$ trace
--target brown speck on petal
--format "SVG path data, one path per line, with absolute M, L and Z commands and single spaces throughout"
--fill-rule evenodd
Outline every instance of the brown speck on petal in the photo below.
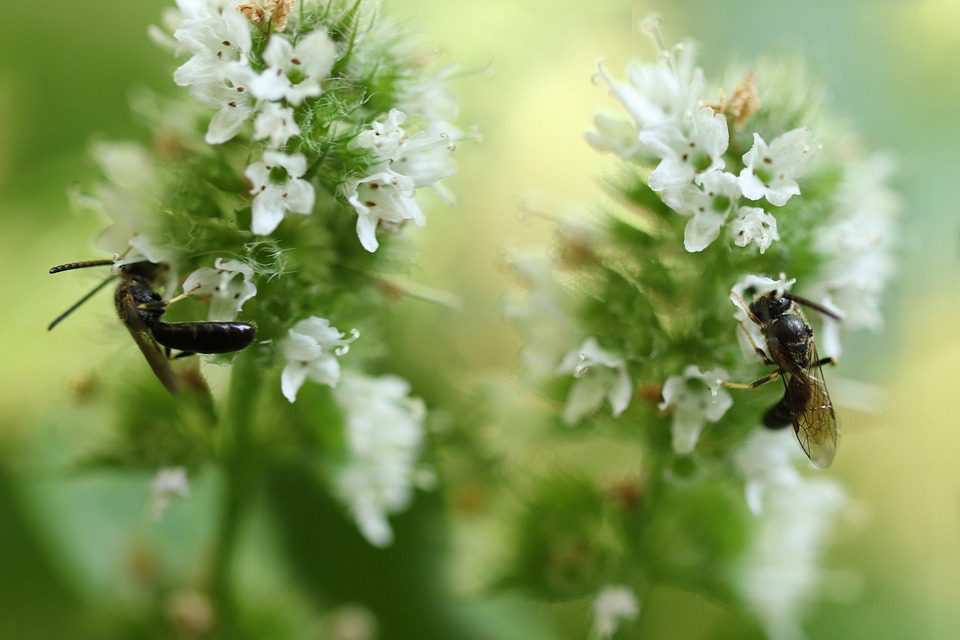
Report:
M 367 200 L 364 204 L 369 207 L 374 207 L 378 204 L 374 201 Z

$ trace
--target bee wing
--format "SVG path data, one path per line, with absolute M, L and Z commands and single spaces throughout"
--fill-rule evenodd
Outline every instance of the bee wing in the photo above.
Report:
M 179 394 L 180 388 L 177 377 L 170 366 L 169 361 L 153 337 L 148 328 L 140 319 L 136 309 L 136 304 L 130 295 L 123 295 L 120 300 L 120 314 L 123 321 L 137 345 L 155 374 L 171 394 Z
M 829 467 L 835 455 L 838 442 L 838 431 L 836 417 L 825 383 L 822 368 L 819 364 L 819 358 L 814 345 L 811 362 L 816 366 L 796 371 L 786 385 L 795 433 L 802 448 L 812 462 L 821 469 Z

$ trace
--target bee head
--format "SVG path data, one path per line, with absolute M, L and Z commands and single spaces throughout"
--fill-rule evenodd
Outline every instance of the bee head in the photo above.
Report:
M 773 291 L 762 296 L 753 301 L 750 305 L 750 310 L 756 317 L 762 321 L 768 321 L 779 317 L 786 313 L 791 305 L 791 301 L 777 292 Z
M 146 261 L 123 264 L 120 268 L 125 276 L 132 279 L 144 281 L 149 283 L 163 276 L 169 270 L 169 266 L 165 263 L 155 263 Z

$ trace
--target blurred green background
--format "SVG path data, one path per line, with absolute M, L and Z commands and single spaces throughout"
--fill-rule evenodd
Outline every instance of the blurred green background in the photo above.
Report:
M 406 302 L 399 340 L 421 370 L 511 377 L 520 340 L 498 314 L 496 301 L 512 280 L 501 264 L 504 249 L 550 241 L 550 224 L 519 214 L 518 200 L 539 208 L 566 210 L 595 200 L 611 160 L 592 151 L 582 139 L 596 108 L 614 108 L 605 91 L 589 81 L 601 55 L 618 77 L 628 59 L 654 55 L 636 23 L 652 9 L 663 13 L 668 40 L 690 35 L 702 44 L 700 61 L 708 73 L 719 73 L 730 59 L 748 60 L 769 52 L 803 53 L 825 81 L 832 109 L 850 122 L 872 149 L 890 149 L 901 160 L 897 183 L 903 195 L 899 276 L 886 302 L 887 328 L 882 335 L 855 337 L 834 376 L 876 383 L 883 389 L 874 413 L 840 409 L 846 435 L 834 469 L 857 501 L 830 557 L 833 580 L 809 626 L 812 637 L 953 638 L 960 634 L 960 429 L 955 402 L 960 372 L 960 179 L 960 1 L 853 0 L 632 3 L 622 1 L 512 0 L 386 0 L 387 13 L 413 26 L 470 74 L 456 81 L 464 124 L 478 124 L 485 140 L 460 146 L 460 173 L 450 181 L 459 201 L 452 209 L 434 208 L 424 231 L 419 281 L 455 291 L 466 301 L 462 313 L 442 316 Z M 188 523 L 205 508 L 202 477 L 191 500 L 158 527 L 144 513 L 146 474 L 139 488 L 110 477 L 68 478 L 63 463 L 85 447 L 78 435 L 98 428 L 95 415 L 82 430 L 63 417 L 90 382 L 91 370 L 108 377 L 118 362 L 136 357 L 104 294 L 50 335 L 45 324 L 83 293 L 96 276 L 50 278 L 45 269 L 60 262 L 97 257 L 91 243 L 104 221 L 70 213 L 67 192 L 73 184 L 89 184 L 96 172 L 85 152 L 92 139 L 145 138 L 129 111 L 129 96 L 137 86 L 173 94 L 172 62 L 144 36 L 168 3 L 159 0 L 7 3 L 0 49 L 0 295 L 4 307 L 0 325 L 0 638 L 66 637 L 73 611 L 98 598 L 144 597 L 127 584 L 138 545 L 158 545 L 168 565 L 188 565 L 204 544 Z M 731 637 L 723 610 L 685 594 L 663 593 L 666 605 L 644 622 L 644 638 Z M 270 565 L 271 540 L 264 533 L 262 566 L 247 567 L 252 585 L 266 594 L 286 581 Z M 468 520 L 455 526 L 454 549 L 462 553 L 483 534 Z M 482 585 L 469 561 L 456 574 L 466 596 Z M 667 615 L 681 606 L 684 616 Z

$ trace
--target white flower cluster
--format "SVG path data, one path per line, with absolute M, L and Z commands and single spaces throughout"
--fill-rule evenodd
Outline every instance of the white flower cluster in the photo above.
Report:
M 264 69 L 258 73 L 251 68 L 252 25 L 238 0 L 178 0 L 181 19 L 173 35 L 181 50 L 192 56 L 175 71 L 174 79 L 177 84 L 190 87 L 191 93 L 200 103 L 217 110 L 210 122 L 205 139 L 210 144 L 226 143 L 237 135 L 249 119 L 254 118 L 254 139 L 265 140 L 264 158 L 250 165 L 245 173 L 252 183 L 253 207 L 252 231 L 259 235 L 270 235 L 288 213 L 311 214 L 315 197 L 313 185 L 301 178 L 307 170 L 306 158 L 300 153 L 288 154 L 281 151 L 290 139 L 301 133 L 293 109 L 306 99 L 321 95 L 321 82 L 327 78 L 338 57 L 337 47 L 325 31 L 317 30 L 301 38 L 295 47 L 284 34 L 273 32 L 263 53 Z
M 587 141 L 600 151 L 611 151 L 628 161 L 655 161 L 657 165 L 648 178 L 648 184 L 670 208 L 689 219 L 685 229 L 684 247 L 691 252 L 702 251 L 719 237 L 723 226 L 727 225 L 729 239 L 738 246 L 756 245 L 762 254 L 779 238 L 776 218 L 764 208 L 747 204 L 763 202 L 778 208 L 800 193 L 797 179 L 803 176 L 818 145 L 806 128 L 800 128 L 782 133 L 769 144 L 757 133 L 753 133 L 753 145 L 739 160 L 729 155 L 730 137 L 724 106 L 705 103 L 703 71 L 694 65 L 695 47 L 689 43 L 681 43 L 669 51 L 662 51 L 660 60 L 653 64 L 631 64 L 628 70 L 629 83 L 616 83 L 599 63 L 597 76 L 629 113 L 631 121 L 597 114 L 595 121 L 596 131 L 587 133 Z
M 425 437 L 424 425 L 425 410 L 421 400 L 409 396 L 410 386 L 405 380 L 395 376 L 370 377 L 347 371 L 335 391 L 335 395 L 345 414 L 347 452 L 345 461 L 336 470 L 334 476 L 335 493 L 350 509 L 361 532 L 370 543 L 381 548 L 392 543 L 393 533 L 388 520 L 389 515 L 403 511 L 411 502 L 417 470 L 417 462 Z
M 415 198 L 416 189 L 432 185 L 443 198 L 450 199 L 450 194 L 438 182 L 457 171 L 451 155 L 462 136 L 461 132 L 448 122 L 440 120 L 429 123 L 426 129 L 411 135 L 402 127 L 408 116 L 398 109 L 391 109 L 387 115 L 373 123 L 370 129 L 361 132 L 355 141 L 356 146 L 367 150 L 374 155 L 375 162 L 368 176 L 353 181 L 347 188 L 348 200 L 358 214 L 357 233 L 364 248 L 373 253 L 380 246 L 375 233 L 378 228 L 395 228 L 410 219 L 419 226 L 425 225 L 425 218 Z
M 100 142 L 91 146 L 91 154 L 99 166 L 104 178 L 91 193 L 73 192 L 73 204 L 78 208 L 92 210 L 106 215 L 111 221 L 111 225 L 102 232 L 95 241 L 97 247 L 114 254 L 117 265 L 141 261 L 162 262 L 169 259 L 168 252 L 153 240 L 155 218 L 153 214 L 160 191 L 160 183 L 156 166 L 146 149 L 134 142 Z
M 895 235 L 895 218 L 899 210 L 899 200 L 887 183 L 896 168 L 892 158 L 880 155 L 846 165 L 840 186 L 833 198 L 833 212 L 827 223 L 816 230 L 815 246 L 827 261 L 821 273 L 810 285 L 810 296 L 842 317 L 842 324 L 824 317 L 823 340 L 819 344 L 824 355 L 837 357 L 841 355 L 839 330 L 878 329 L 882 326 L 880 297 L 894 271 L 892 252 Z
M 270 235 L 289 213 L 311 214 L 316 199 L 315 188 L 307 175 L 309 159 L 303 153 L 286 151 L 289 141 L 302 135 L 303 118 L 310 117 L 310 110 L 298 108 L 321 95 L 337 61 L 344 54 L 321 25 L 293 41 L 280 31 L 298 20 L 291 1 L 270 0 L 264 5 L 236 0 L 177 0 L 179 11 L 166 15 L 164 23 L 173 30 L 173 42 L 157 27 L 150 31 L 154 40 L 190 57 L 174 74 L 175 83 L 189 87 L 195 100 L 215 111 L 204 138 L 208 144 L 223 144 L 238 135 L 248 121 L 253 120 L 252 139 L 263 141 L 263 156 L 246 169 L 253 198 L 252 231 L 258 235 Z M 426 221 L 414 197 L 416 188 L 431 186 L 448 199 L 450 195 L 438 182 L 457 171 L 451 154 L 463 134 L 448 121 L 457 114 L 455 105 L 438 84 L 450 74 L 446 73 L 400 90 L 404 93 L 398 105 L 357 136 L 355 145 L 373 154 L 372 170 L 365 177 L 353 179 L 341 188 L 358 215 L 357 232 L 362 245 L 371 252 L 378 248 L 377 226 L 394 227 L 408 219 L 421 226 Z M 251 62 L 253 27 L 270 33 L 258 72 Z M 409 115 L 416 116 L 418 129 L 414 134 L 401 126 Z M 433 105 L 426 95 L 439 101 Z
M 601 346 L 593 335 L 583 338 L 583 332 L 576 325 L 569 293 L 556 281 L 550 261 L 541 256 L 526 256 L 516 255 L 511 258 L 512 267 L 525 279 L 530 290 L 524 302 L 506 302 L 504 313 L 524 330 L 529 338 L 521 354 L 526 370 L 538 378 L 572 375 L 575 379 L 569 393 L 562 415 L 565 424 L 574 425 L 599 409 L 606 402 L 610 405 L 613 417 L 618 417 L 625 411 L 633 397 L 634 385 L 629 375 L 626 360 L 623 356 Z M 579 346 L 569 347 L 579 341 Z
M 757 430 L 734 455 L 734 462 L 745 479 L 747 504 L 757 517 L 757 530 L 750 548 L 741 560 L 736 576 L 736 584 L 744 599 L 754 611 L 764 626 L 769 637 L 779 640 L 798 640 L 803 637 L 798 621 L 804 607 L 815 594 L 823 576 L 819 561 L 824 546 L 829 538 L 835 517 L 849 501 L 838 482 L 821 477 L 812 477 L 799 473 L 794 465 L 801 456 L 790 429 L 775 430 Z

